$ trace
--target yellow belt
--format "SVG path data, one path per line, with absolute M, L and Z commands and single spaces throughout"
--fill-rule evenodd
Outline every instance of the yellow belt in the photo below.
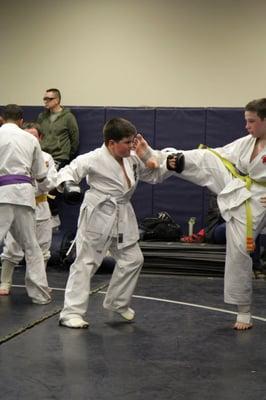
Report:
M 48 196 L 46 194 L 42 194 L 40 195 L 35 197 L 36 202 L 37 206 L 39 203 L 47 201 Z
M 255 183 L 260 185 L 266 187 L 266 182 L 259 182 L 253 179 L 248 175 L 242 175 L 238 172 L 236 168 L 230 161 L 223 157 L 218 153 L 214 150 L 204 145 L 200 145 L 199 148 L 204 148 L 208 150 L 218 157 L 222 161 L 225 166 L 231 173 L 234 177 L 240 179 L 245 182 L 247 190 L 250 190 L 251 184 Z M 253 232 L 252 211 L 250 202 L 250 198 L 245 201 L 246 215 L 246 248 L 248 252 L 253 252 L 255 248 L 255 243 L 253 237 Z

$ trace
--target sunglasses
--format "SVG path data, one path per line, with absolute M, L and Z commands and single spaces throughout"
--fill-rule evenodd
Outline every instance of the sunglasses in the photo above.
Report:
M 43 101 L 50 101 L 57 98 L 52 97 L 45 97 L 44 96 Z

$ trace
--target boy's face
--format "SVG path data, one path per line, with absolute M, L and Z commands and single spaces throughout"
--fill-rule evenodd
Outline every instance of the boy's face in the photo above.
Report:
M 261 119 L 257 114 L 256 112 L 247 111 L 245 112 L 246 128 L 249 134 L 256 138 L 259 138 L 263 136 L 266 138 L 266 118 Z
M 132 136 L 124 138 L 117 142 L 113 140 L 110 140 L 109 143 L 108 147 L 115 158 L 120 158 L 129 157 L 130 155 L 130 151 L 133 149 L 134 145 L 134 135 L 132 135 Z

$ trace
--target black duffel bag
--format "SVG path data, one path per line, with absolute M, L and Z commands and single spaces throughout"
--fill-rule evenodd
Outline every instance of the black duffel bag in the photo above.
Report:
M 140 228 L 141 234 L 140 233 L 141 240 L 148 241 L 179 241 L 182 235 L 182 231 L 180 225 L 176 223 L 173 219 L 167 212 L 163 211 L 158 213 L 156 217 L 146 217 L 142 220 L 140 224 Z

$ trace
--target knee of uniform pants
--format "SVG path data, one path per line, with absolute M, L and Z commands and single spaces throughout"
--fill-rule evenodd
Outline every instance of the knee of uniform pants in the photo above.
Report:
M 39 252 L 42 253 L 41 247 L 40 246 L 37 240 L 38 239 L 34 240 L 35 241 L 25 243 L 24 246 L 25 246 L 24 251 L 25 254 L 31 252 L 36 252 L 36 250 L 39 254 Z
M 4 262 L 2 261 L 6 260 L 14 264 L 14 265 L 18 265 L 21 261 L 23 258 L 24 257 L 16 256 L 17 255 L 2 254 L 1 257 L 1 262 Z
M 1 255 L 1 260 L 6 260 L 11 262 L 17 265 L 18 264 L 19 264 L 22 259 L 23 261 L 24 255 L 24 253 L 20 246 L 14 241 L 15 242 L 10 243 L 7 241 L 4 246 L 3 249 L 3 251 Z
M 135 254 L 134 258 L 130 259 L 129 258 L 127 264 L 130 268 L 130 266 L 140 268 L 142 267 L 144 262 L 144 258 L 142 253 L 141 250 L 139 252 Z
M 134 251 L 134 253 L 127 253 L 124 257 L 115 259 L 116 263 L 115 265 L 115 269 L 123 270 L 125 267 L 128 271 L 130 269 L 134 269 L 137 271 L 142 268 L 144 262 L 144 258 L 142 253 L 140 249 L 137 249 L 140 251 Z

